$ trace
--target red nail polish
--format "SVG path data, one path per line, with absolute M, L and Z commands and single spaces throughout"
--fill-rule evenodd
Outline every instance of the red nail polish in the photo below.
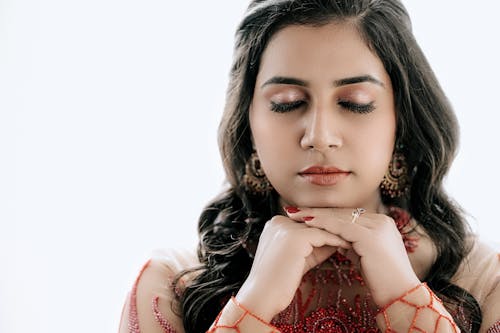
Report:
M 291 214 L 300 212 L 300 209 L 296 208 L 298 207 L 290 206 L 286 206 L 288 207 L 284 207 L 284 208 L 287 212 Z
M 303 220 L 306 222 L 308 222 L 314 219 L 314 217 L 312 216 L 305 216 L 307 217 L 303 217 Z

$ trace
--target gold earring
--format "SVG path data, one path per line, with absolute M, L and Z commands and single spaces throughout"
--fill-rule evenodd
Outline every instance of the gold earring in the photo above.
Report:
M 257 152 L 254 151 L 247 162 L 245 166 L 245 173 L 243 177 L 243 182 L 247 190 L 251 193 L 255 195 L 266 195 L 272 190 L 272 186 L 266 176 L 263 169 L 262 169 L 260 161 L 258 157 Z
M 402 153 L 394 151 L 391 162 L 389 164 L 388 168 L 380 185 L 381 191 L 383 195 L 393 198 L 401 197 L 407 194 L 409 187 L 408 167 L 406 161 L 405 157 Z

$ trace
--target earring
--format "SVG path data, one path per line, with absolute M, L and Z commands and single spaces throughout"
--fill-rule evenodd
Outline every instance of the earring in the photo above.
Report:
M 406 161 L 405 156 L 400 152 L 394 151 L 391 162 L 389 164 L 388 168 L 380 185 L 381 191 L 383 195 L 393 198 L 401 197 L 407 194 L 409 187 L 408 167 Z
M 255 195 L 265 195 L 273 189 L 263 170 L 260 161 L 258 157 L 257 152 L 254 151 L 247 162 L 245 166 L 245 173 L 243 177 L 243 182 L 247 190 L 251 193 Z

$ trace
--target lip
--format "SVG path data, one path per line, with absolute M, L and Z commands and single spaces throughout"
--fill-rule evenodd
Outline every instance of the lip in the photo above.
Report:
M 301 176 L 311 183 L 316 185 L 327 186 L 331 186 L 336 184 L 343 180 L 350 175 L 351 172 L 340 169 L 336 167 L 330 166 L 313 166 L 303 170 L 299 172 L 300 177 Z

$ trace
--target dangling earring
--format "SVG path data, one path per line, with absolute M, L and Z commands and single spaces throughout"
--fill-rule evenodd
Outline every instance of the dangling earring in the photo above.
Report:
M 381 191 L 383 195 L 388 196 L 392 198 L 396 198 L 401 197 L 407 194 L 409 187 L 408 167 L 406 161 L 404 154 L 396 150 L 393 154 L 392 159 L 382 181 L 380 185 Z
M 245 166 L 245 173 L 243 177 L 243 182 L 247 190 L 251 193 L 255 195 L 265 195 L 273 189 L 263 170 L 260 161 L 258 157 L 257 152 L 254 151 L 247 162 Z

